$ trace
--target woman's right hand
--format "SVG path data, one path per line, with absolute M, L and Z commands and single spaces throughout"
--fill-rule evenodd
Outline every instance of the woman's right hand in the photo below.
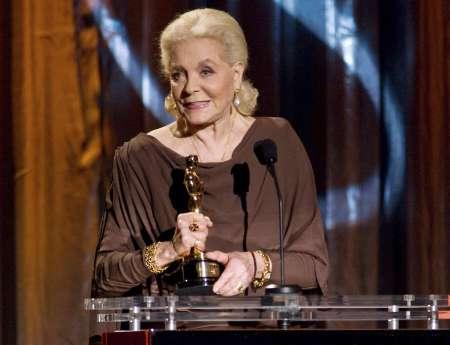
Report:
M 188 256 L 193 246 L 201 251 L 205 251 L 205 245 L 209 228 L 213 226 L 213 224 L 210 218 L 200 213 L 189 212 L 187 213 L 182 213 L 177 216 L 177 221 L 174 236 L 172 240 L 173 246 L 176 253 L 179 257 L 183 257 Z

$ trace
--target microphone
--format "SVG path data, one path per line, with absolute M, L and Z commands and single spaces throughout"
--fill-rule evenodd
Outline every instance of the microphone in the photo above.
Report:
M 274 181 L 278 200 L 278 226 L 279 244 L 280 266 L 281 279 L 280 280 L 280 287 L 271 288 L 266 288 L 266 294 L 279 294 L 298 293 L 301 289 L 296 285 L 285 285 L 285 279 L 284 260 L 285 258 L 283 240 L 284 234 L 283 201 L 276 172 L 275 164 L 278 158 L 277 151 L 277 147 L 274 141 L 268 138 L 256 142 L 254 145 L 254 151 L 258 160 L 261 164 L 266 166 Z
M 270 139 L 266 139 L 258 141 L 254 145 L 254 151 L 260 163 L 263 165 L 271 166 L 273 169 L 275 163 L 277 162 L 277 147 L 275 143 Z

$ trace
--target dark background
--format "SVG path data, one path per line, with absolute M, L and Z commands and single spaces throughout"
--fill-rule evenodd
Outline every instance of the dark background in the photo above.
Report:
M 298 0 L 291 9 L 282 1 L 161 1 L 153 0 L 133 1 L 99 1 L 100 7 L 108 9 L 110 24 L 105 35 L 101 28 L 104 24 L 98 16 L 81 16 L 83 25 L 95 24 L 99 30 L 99 53 L 101 92 L 98 101 L 101 112 L 101 149 L 98 188 L 92 191 L 99 200 L 99 211 L 103 206 L 103 196 L 108 183 L 114 148 L 141 131 L 146 131 L 161 125 L 157 110 L 145 106 L 142 98 L 143 66 L 148 66 L 164 96 L 168 88 L 159 71 L 158 35 L 174 15 L 196 7 L 212 7 L 228 11 L 241 23 L 247 38 L 250 56 L 248 76 L 260 92 L 257 115 L 282 116 L 289 119 L 304 143 L 312 161 L 329 248 L 331 267 L 330 294 L 447 294 L 450 289 L 449 186 L 450 28 L 450 4 L 447 0 L 415 1 L 391 0 Z M 22 9 L 5 0 L 0 7 L 0 242 L 1 339 L 7 344 L 16 344 L 17 312 L 23 307 L 17 298 L 15 288 L 21 278 L 16 275 L 18 256 L 27 255 L 16 250 L 21 233 L 17 228 L 17 210 L 27 206 L 15 203 L 17 192 L 17 159 L 22 147 L 13 147 L 16 123 L 11 89 L 15 79 L 12 71 L 14 47 L 13 23 Z M 114 37 L 121 37 L 139 63 L 127 72 L 120 68 L 110 44 Z M 70 326 L 73 321 L 67 315 L 67 320 L 59 321 Z M 49 203 L 41 207 L 55 207 Z

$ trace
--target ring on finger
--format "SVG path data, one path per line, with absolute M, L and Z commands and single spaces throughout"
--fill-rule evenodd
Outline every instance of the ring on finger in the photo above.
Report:
M 237 291 L 241 294 L 243 293 L 245 289 L 242 283 L 243 282 L 238 282 L 237 286 L 236 287 Z
M 192 232 L 200 231 L 199 230 L 199 226 L 198 224 L 194 222 L 193 224 L 192 222 L 189 226 L 189 230 Z

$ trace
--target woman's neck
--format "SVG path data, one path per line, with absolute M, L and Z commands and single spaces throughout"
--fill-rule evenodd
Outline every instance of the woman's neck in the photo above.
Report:
M 205 162 L 219 162 L 231 158 L 233 139 L 235 139 L 234 130 L 235 122 L 239 120 L 240 115 L 235 112 L 231 112 L 229 115 L 225 116 L 211 124 L 200 128 L 190 128 L 190 135 L 188 138 L 190 141 L 192 146 L 200 161 Z

